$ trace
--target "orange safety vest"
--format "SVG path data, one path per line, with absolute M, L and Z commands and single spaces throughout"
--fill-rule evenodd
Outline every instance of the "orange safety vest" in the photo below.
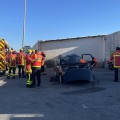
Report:
M 37 67 L 35 68 L 40 67 L 41 67 L 42 63 L 42 55 L 38 53 L 36 53 L 32 55 L 32 59 L 35 61 L 32 63 L 32 67 Z
M 18 53 L 18 59 L 17 57 L 18 61 L 18 65 L 24 65 L 25 63 L 25 54 L 23 52 L 19 52 L 21 53 Z

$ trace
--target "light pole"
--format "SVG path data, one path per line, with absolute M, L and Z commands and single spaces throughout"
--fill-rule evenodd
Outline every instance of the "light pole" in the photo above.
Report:
M 24 0 L 24 15 L 23 26 L 23 30 L 22 43 L 22 48 L 24 48 L 24 44 L 25 36 L 26 24 L 26 0 Z

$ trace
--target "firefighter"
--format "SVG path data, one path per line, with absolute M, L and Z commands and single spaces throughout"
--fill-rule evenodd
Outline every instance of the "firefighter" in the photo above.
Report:
M 114 71 L 115 75 L 114 78 L 114 82 L 118 82 L 118 69 L 120 66 L 117 66 L 116 68 L 115 64 L 118 63 L 120 64 L 120 61 L 116 59 L 115 58 L 116 54 L 118 56 L 120 56 L 120 47 L 116 47 L 116 51 L 112 53 L 111 58 L 110 56 L 109 62 L 114 61 Z
M 21 69 L 22 71 L 22 77 L 25 78 L 24 66 L 25 64 L 25 58 L 26 56 L 23 50 L 24 49 L 20 49 L 20 51 L 17 56 L 18 70 L 19 78 L 21 78 Z
M 30 50 L 32 51 L 31 56 L 32 59 L 32 56 L 36 55 L 35 54 L 35 50 Z M 31 63 L 31 67 L 32 65 L 34 63 Z
M 33 62 L 33 58 L 32 60 L 31 55 L 32 51 L 29 49 L 28 49 L 26 57 L 25 67 L 26 77 L 27 75 L 27 80 L 26 87 L 31 87 L 32 82 L 31 77 L 32 73 L 31 64 Z
M 6 71 L 8 71 L 8 61 L 9 53 L 7 51 L 5 55 L 6 65 Z
M 41 74 L 46 75 L 45 68 L 45 57 L 46 57 L 44 52 L 42 50 L 41 54 L 43 58 L 42 60 L 41 73 Z
M 91 71 L 93 67 L 96 66 L 97 62 L 97 59 L 96 58 L 92 56 L 92 61 L 90 61 L 91 67 Z
M 40 86 L 41 82 L 41 69 L 42 59 L 42 55 L 36 50 L 35 49 L 35 54 L 31 56 L 33 57 L 31 57 L 34 61 L 32 64 L 32 83 L 31 87 L 35 87 L 36 85 L 36 76 L 37 78 L 37 86 L 41 87 Z
M 9 49 L 8 53 L 6 55 L 6 70 L 9 71 L 10 65 L 9 67 L 10 61 L 9 63 L 10 57 L 13 51 Z
M 9 60 L 8 61 L 9 65 L 9 69 L 7 78 L 10 78 L 11 74 L 11 69 L 13 71 L 12 78 L 15 79 L 16 66 L 16 62 L 17 58 L 16 51 L 13 51 L 9 56 Z

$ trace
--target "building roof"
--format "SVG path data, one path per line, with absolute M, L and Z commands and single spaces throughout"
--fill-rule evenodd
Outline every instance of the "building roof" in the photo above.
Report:
M 39 42 L 47 42 L 58 41 L 71 40 L 76 39 L 89 38 L 99 37 L 103 37 L 107 35 L 97 35 L 95 36 L 88 36 L 82 37 L 70 38 L 59 39 L 51 40 L 46 40 L 42 41 L 44 40 L 39 40 Z

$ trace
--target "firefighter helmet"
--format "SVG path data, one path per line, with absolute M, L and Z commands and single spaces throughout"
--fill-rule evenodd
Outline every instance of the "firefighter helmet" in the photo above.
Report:
M 42 50 L 41 54 L 45 54 Z
M 22 47 L 21 49 L 20 47 L 20 51 L 23 51 Z
M 27 52 L 30 53 L 33 51 L 29 49 L 28 48 Z
M 33 53 L 35 53 L 35 50 L 32 50 Z
M 9 50 L 9 53 L 13 52 L 11 51 L 13 50 Z

